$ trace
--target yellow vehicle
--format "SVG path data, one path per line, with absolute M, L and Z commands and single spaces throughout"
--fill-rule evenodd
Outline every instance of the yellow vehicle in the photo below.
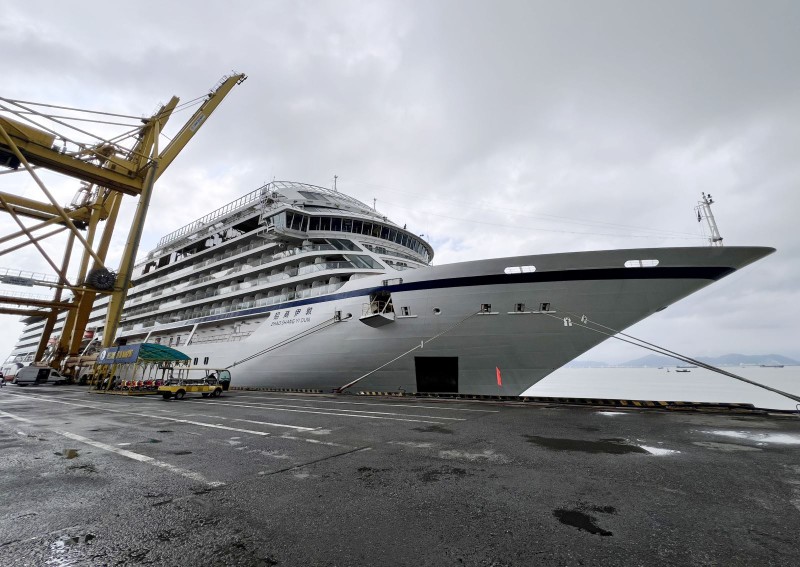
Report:
M 182 399 L 186 393 L 199 393 L 204 397 L 220 397 L 230 381 L 230 373 L 226 370 L 219 370 L 201 377 L 194 378 L 188 377 L 170 378 L 162 385 L 158 387 L 158 391 L 165 401 L 175 396 L 175 399 Z

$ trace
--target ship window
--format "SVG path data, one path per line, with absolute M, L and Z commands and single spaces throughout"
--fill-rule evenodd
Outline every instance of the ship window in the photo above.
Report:
M 307 199 L 311 200 L 328 201 L 328 199 L 323 195 L 315 192 L 307 191 L 298 191 L 298 193 Z
M 176 337 L 175 346 L 180 346 L 180 344 L 181 336 L 179 335 Z
M 487 313 L 491 312 L 491 304 L 481 304 L 480 308 L 480 312 L 483 313 Z
M 518 312 L 525 312 L 525 304 L 523 303 L 518 303 L 516 304 L 515 305 L 515 311 Z
M 207 365 L 209 361 L 209 357 L 204 357 L 204 365 Z
M 361 234 L 363 229 L 363 222 L 360 220 L 354 219 L 353 222 L 352 228 L 352 232 L 356 233 Z
M 295 213 L 288 213 L 289 217 L 287 220 L 287 226 L 292 229 L 298 231 L 302 230 L 305 219 L 303 215 Z
M 320 230 L 330 230 L 330 224 L 331 218 L 329 217 L 321 217 L 320 220 Z
M 331 230 L 336 231 L 340 231 L 342 230 L 341 225 L 341 218 L 335 217 L 333 217 L 331 223 Z
M 319 230 L 320 224 L 320 218 L 318 217 L 311 217 L 310 220 L 309 230 Z
M 370 235 L 372 230 L 372 223 L 370 222 L 363 222 L 362 229 L 361 233 L 365 235 Z
M 401 315 L 405 316 L 409 316 L 410 314 L 410 308 L 406 306 L 402 306 L 404 307 L 401 307 Z
M 342 220 L 342 231 L 347 232 L 352 232 L 353 220 L 354 219 L 346 218 Z
M 198 359 L 196 356 L 193 360 L 193 364 L 196 366 L 198 363 Z
M 645 259 L 641 260 L 629 260 L 624 263 L 625 268 L 651 267 L 655 267 L 659 264 L 659 260 L 655 259 Z
M 535 266 L 512 266 L 504 268 L 504 273 L 508 274 L 512 274 L 527 273 L 535 272 L 536 270 Z
M 328 243 L 332 245 L 335 249 L 340 250 L 344 250 L 357 251 L 361 250 L 354 243 L 348 240 L 338 239 L 328 239 Z
M 539 311 L 546 312 L 550 311 L 550 303 L 548 302 L 544 302 L 539 304 Z
M 347 256 L 347 258 L 354 266 L 359 268 L 380 269 L 382 266 L 371 257 L 364 255 L 353 255 L 351 256 Z

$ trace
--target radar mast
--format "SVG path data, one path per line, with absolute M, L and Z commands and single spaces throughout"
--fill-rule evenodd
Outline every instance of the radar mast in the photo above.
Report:
M 714 201 L 711 194 L 706 195 L 703 191 L 702 195 L 702 199 L 695 208 L 698 222 L 701 222 L 705 218 L 708 224 L 710 232 L 709 242 L 711 246 L 722 246 L 722 237 L 717 226 L 711 207 Z

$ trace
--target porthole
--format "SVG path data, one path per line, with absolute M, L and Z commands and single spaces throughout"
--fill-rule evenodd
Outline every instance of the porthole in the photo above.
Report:
M 441 313 L 441 309 L 437 307 L 433 309 L 433 314 L 436 315 L 440 315 Z

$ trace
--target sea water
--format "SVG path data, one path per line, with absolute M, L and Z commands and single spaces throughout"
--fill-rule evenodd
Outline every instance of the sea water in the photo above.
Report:
M 565 367 L 556 371 L 526 391 L 523 395 L 551 397 L 570 397 L 638 400 L 706 402 L 721 403 L 748 403 L 760 408 L 787 410 L 798 410 L 798 402 L 769 391 L 712 371 L 700 368 L 691 368 L 689 372 L 677 372 L 675 367 L 653 368 L 575 368 Z M 800 366 L 770 367 L 723 367 L 724 370 L 742 377 L 800 397 Z

